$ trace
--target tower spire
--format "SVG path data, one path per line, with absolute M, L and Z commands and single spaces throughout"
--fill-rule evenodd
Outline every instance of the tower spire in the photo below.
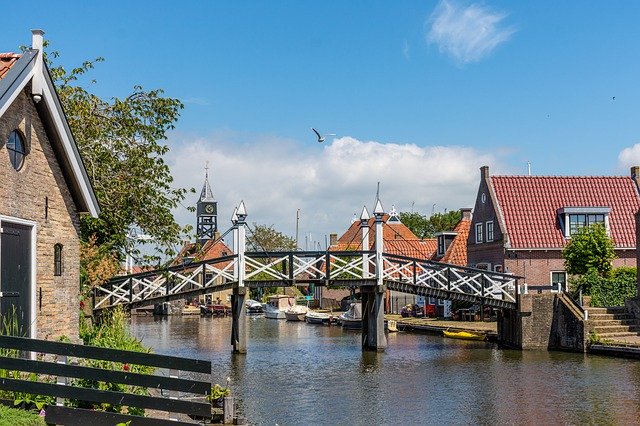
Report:
M 212 202 L 215 201 L 211 187 L 208 180 L 209 161 L 206 161 L 205 170 L 205 180 L 200 196 L 200 201 L 208 202 Z

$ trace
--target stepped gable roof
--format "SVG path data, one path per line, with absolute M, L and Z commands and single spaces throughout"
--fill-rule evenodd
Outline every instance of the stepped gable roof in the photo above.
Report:
M 509 238 L 511 248 L 561 248 L 567 245 L 558 221 L 558 210 L 567 207 L 610 207 L 609 220 L 610 233 L 616 247 L 632 248 L 636 246 L 635 229 L 635 214 L 640 208 L 640 199 L 636 183 L 629 177 L 614 176 L 489 176 Z
M 21 56 L 20 54 L 12 53 L 0 53 L 0 79 L 4 77 Z
M 411 257 L 428 259 L 432 257 L 435 252 L 437 247 L 437 243 L 435 239 L 418 239 L 408 227 L 400 222 L 388 222 L 390 216 L 386 213 L 383 217 L 383 229 L 384 249 L 386 253 L 401 255 Z M 330 247 L 330 251 L 362 250 L 362 231 L 359 220 L 352 223 L 345 233 L 339 238 L 337 244 Z M 375 218 L 370 218 L 368 222 L 369 230 L 368 240 L 369 244 L 368 250 L 375 250 Z
M 469 232 L 471 225 L 471 219 L 462 218 L 453 230 L 457 234 L 450 244 L 440 262 L 464 266 L 468 266 L 467 257 L 467 243 Z

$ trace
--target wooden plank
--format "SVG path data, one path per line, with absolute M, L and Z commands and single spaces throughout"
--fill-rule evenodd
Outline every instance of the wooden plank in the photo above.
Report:
M 8 349 L 15 349 L 25 351 L 31 351 L 39 353 L 49 353 L 74 357 L 105 360 L 140 365 L 144 365 L 177 370 L 197 372 L 211 374 L 211 361 L 153 354 L 74 344 L 18 337 L 0 335 L 0 347 Z
M 107 426 L 112 426 L 119 423 L 124 423 L 131 421 L 130 426 L 177 426 L 187 425 L 192 426 L 196 422 L 185 422 L 147 417 L 134 416 L 130 415 L 76 408 L 57 406 L 48 406 L 45 411 L 45 421 L 49 424 L 76 425 Z
M 155 388 L 180 391 L 198 394 L 209 394 L 211 387 L 211 383 L 202 381 L 191 380 L 112 370 L 73 365 L 6 357 L 0 357 L 0 363 L 3 369 L 30 372 L 75 378 L 125 384 L 150 388 Z
M 155 397 L 92 389 L 13 379 L 0 378 L 0 389 L 23 392 L 40 395 L 45 395 L 84 401 L 122 405 L 160 410 L 170 412 L 198 415 L 209 418 L 211 414 L 211 404 L 159 397 Z

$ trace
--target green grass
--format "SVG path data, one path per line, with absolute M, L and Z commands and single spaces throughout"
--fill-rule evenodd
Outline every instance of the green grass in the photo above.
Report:
M 0 404 L 0 426 L 46 426 L 46 424 L 43 417 L 39 416 L 37 413 L 20 409 L 11 408 Z

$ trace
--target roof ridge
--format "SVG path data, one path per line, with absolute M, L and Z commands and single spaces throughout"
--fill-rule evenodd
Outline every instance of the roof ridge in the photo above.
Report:
M 542 179 L 540 178 L 548 179 L 552 178 L 557 179 L 591 179 L 614 178 L 631 179 L 631 176 L 621 175 L 558 175 L 538 175 L 534 176 L 522 175 L 491 175 L 490 178 L 512 178 L 535 179 Z

